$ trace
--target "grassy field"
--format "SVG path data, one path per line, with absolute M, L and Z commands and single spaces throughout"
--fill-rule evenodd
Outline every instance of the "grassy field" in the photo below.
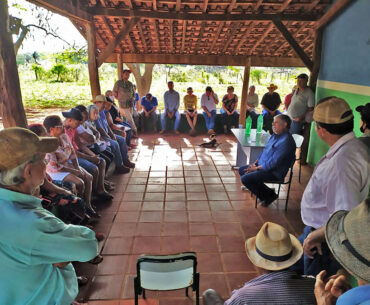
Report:
M 91 100 L 89 81 L 86 68 L 81 72 L 80 81 L 76 82 L 55 82 L 48 80 L 42 80 L 36 81 L 34 74 L 27 65 L 19 66 L 19 71 L 23 101 L 26 108 L 36 109 L 55 108 L 69 108 L 79 104 L 89 104 Z M 188 87 L 193 87 L 194 93 L 200 98 L 204 92 L 207 85 L 211 86 L 221 99 L 226 92 L 226 88 L 230 85 L 234 86 L 236 94 L 241 98 L 242 80 L 240 76 L 243 72 L 231 74 L 226 68 L 218 70 L 224 83 L 220 83 L 220 79 L 210 73 L 199 71 L 199 67 L 191 66 L 175 66 L 167 77 L 168 80 L 178 77 L 179 72 L 186 81 L 179 82 L 175 82 L 175 89 L 180 93 L 181 101 Z M 288 77 L 282 73 L 275 73 L 270 69 L 266 69 L 265 77 L 261 79 L 259 85 L 256 80 L 250 79 L 250 84 L 255 84 L 257 93 L 262 99 L 262 95 L 267 92 L 266 88 L 271 82 L 275 84 L 279 87 L 277 91 L 280 95 L 282 99 L 288 94 L 295 83 L 294 77 L 300 73 L 306 72 L 305 69 L 297 69 Z M 154 67 L 153 75 L 153 79 L 150 92 L 158 98 L 159 105 L 159 109 L 163 109 L 163 94 L 167 90 L 166 77 L 163 66 L 158 65 Z M 105 64 L 99 69 L 100 79 L 100 83 L 102 92 L 112 88 L 117 78 L 116 69 L 110 65 Z M 134 76 L 131 76 L 131 81 L 135 82 Z

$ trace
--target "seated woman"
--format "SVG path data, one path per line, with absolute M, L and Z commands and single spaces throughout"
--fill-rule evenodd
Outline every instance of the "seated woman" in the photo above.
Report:
M 238 115 L 239 117 L 237 110 L 238 98 L 236 94 L 234 94 L 234 87 L 230 86 L 227 89 L 227 94 L 223 97 L 222 102 L 222 107 L 221 111 L 222 115 L 222 122 L 225 134 L 231 131 L 231 128 L 235 128 L 236 123 L 234 123 L 238 121 Z
M 78 195 L 82 197 L 91 211 L 91 216 L 98 216 L 98 215 L 91 205 L 92 181 L 92 176 L 78 164 L 76 153 L 68 136 L 64 132 L 64 128 L 60 116 L 55 115 L 45 117 L 43 124 L 46 129 L 49 136 L 56 137 L 59 139 L 59 147 L 55 152 L 46 154 L 46 158 L 47 164 L 46 171 L 53 180 L 58 180 L 67 181 L 75 184 L 77 189 Z
M 193 94 L 193 90 L 192 87 L 188 87 L 190 88 L 187 88 L 187 94 L 184 98 L 184 106 L 186 118 L 188 123 L 190 127 L 191 128 L 190 133 L 191 136 L 195 136 L 196 133 L 195 128 L 197 121 L 197 97 Z

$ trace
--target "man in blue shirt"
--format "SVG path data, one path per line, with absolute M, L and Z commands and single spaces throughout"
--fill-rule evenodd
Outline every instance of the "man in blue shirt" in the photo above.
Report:
M 273 131 L 274 133 L 269 140 L 265 148 L 256 161 L 252 164 L 240 168 L 239 171 L 243 185 L 259 198 L 262 206 L 267 206 L 277 199 L 278 195 L 271 189 L 264 184 L 265 181 L 273 180 L 276 181 L 283 180 L 289 169 L 295 160 L 295 156 L 296 146 L 293 138 L 289 131 L 291 120 L 287 115 L 280 114 L 274 117 L 273 126 Z
M 0 298 L 0 305 L 32 305 L 47 304 L 68 305 L 72 303 L 78 292 L 77 278 L 71 261 L 87 262 L 96 256 L 98 252 L 98 244 L 93 231 L 83 226 L 67 225 L 43 208 L 40 199 L 32 195 L 44 181 L 46 165 L 44 160 L 45 154 L 55 151 L 60 144 L 57 138 L 40 138 L 34 133 L 26 129 L 16 127 L 0 130 L 0 194 L 0 285 L 1 289 Z
M 146 119 L 149 119 L 152 123 L 154 132 L 157 132 L 157 115 L 156 111 L 158 104 L 157 98 L 153 96 L 152 95 L 151 93 L 147 93 L 145 97 L 143 97 L 141 101 L 141 105 L 143 110 L 140 114 L 140 127 L 141 131 L 144 131 L 144 127 L 145 125 L 144 123 Z
M 179 108 L 180 97 L 178 92 L 174 90 L 174 85 L 173 81 L 169 81 L 168 86 L 169 90 L 165 92 L 164 96 L 165 112 L 162 114 L 161 119 L 162 129 L 160 133 L 164 133 L 166 129 L 166 116 L 170 119 L 175 119 L 175 123 L 174 128 L 176 134 L 179 134 L 178 128 L 180 121 L 180 114 L 178 110 Z

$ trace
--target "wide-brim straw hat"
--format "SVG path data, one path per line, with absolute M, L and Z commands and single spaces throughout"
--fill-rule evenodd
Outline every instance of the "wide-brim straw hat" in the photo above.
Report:
M 279 87 L 274 84 L 269 84 L 271 85 L 267 87 L 268 90 L 273 89 L 274 90 L 279 89 L 277 88 Z
M 269 222 L 266 222 L 262 227 L 255 237 L 249 238 L 245 243 L 246 254 L 254 265 L 267 270 L 276 271 L 285 269 L 293 265 L 302 257 L 303 249 L 298 239 L 293 235 L 288 233 L 288 231 L 283 227 L 277 224 Z
M 105 102 L 106 101 L 106 97 L 103 95 L 97 95 L 94 100 L 94 102 Z
M 326 240 L 329 247 L 336 260 L 349 272 L 354 276 L 367 282 L 370 282 L 370 198 L 368 198 L 350 212 L 346 211 L 338 211 L 331 216 L 326 225 Z

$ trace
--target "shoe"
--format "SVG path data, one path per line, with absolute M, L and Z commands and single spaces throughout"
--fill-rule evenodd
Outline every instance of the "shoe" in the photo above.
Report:
M 164 134 L 165 130 L 164 129 L 160 131 L 159 134 Z
M 261 206 L 266 207 L 267 207 L 278 198 L 278 195 L 275 193 L 273 193 L 270 198 L 267 199 L 263 201 L 260 202 Z
M 124 166 L 130 168 L 135 168 L 135 163 L 132 162 L 128 160 L 124 162 Z
M 99 198 L 99 199 L 106 200 L 111 200 L 115 197 L 113 195 L 107 192 L 102 192 L 104 193 L 96 194 Z
M 129 168 L 125 166 L 121 166 L 116 168 L 116 172 L 119 174 L 125 174 L 130 172 L 130 168 Z
M 247 191 L 248 189 L 246 186 L 242 185 L 241 188 L 242 191 Z
M 77 276 L 78 284 L 78 286 L 83 286 L 87 284 L 89 280 L 89 278 L 85 276 Z
M 97 255 L 96 257 L 89 261 L 89 263 L 94 264 L 94 265 L 99 264 L 103 261 L 103 257 L 101 255 Z
M 208 130 L 208 134 L 210 134 L 210 135 L 215 133 L 213 129 L 209 129 L 211 130 Z

